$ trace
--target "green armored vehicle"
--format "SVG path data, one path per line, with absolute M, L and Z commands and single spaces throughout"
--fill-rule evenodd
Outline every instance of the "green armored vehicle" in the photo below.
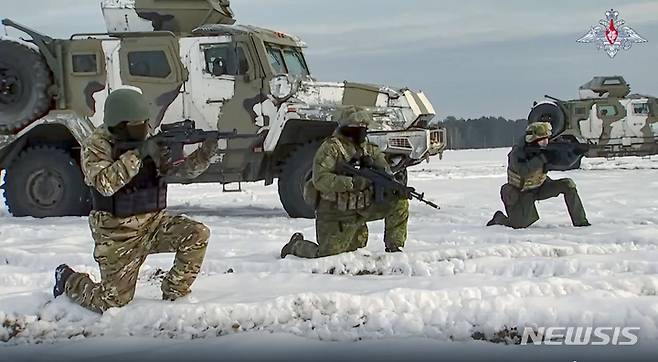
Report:
M 579 99 L 564 101 L 548 96 L 546 101 L 535 104 L 528 117 L 529 122 L 550 121 L 553 127 L 553 138 L 552 143 L 561 145 L 563 158 L 561 162 L 564 169 L 579 168 L 581 157 L 603 157 L 642 156 L 658 154 L 658 99 L 655 97 L 631 93 L 630 86 L 622 76 L 597 76 L 579 88 Z
M 111 89 L 128 85 L 140 88 L 150 101 L 152 127 L 191 118 L 200 129 L 235 133 L 241 137 L 220 139 L 220 151 L 213 166 L 193 182 L 217 182 L 222 184 L 261 181 L 271 185 L 277 178 L 280 200 L 291 217 L 313 217 L 313 209 L 303 201 L 303 183 L 310 175 L 313 154 L 319 145 L 336 127 L 336 112 L 346 105 L 368 106 L 376 115 L 376 124 L 369 134 L 370 141 L 379 145 L 387 154 L 394 170 L 404 173 L 406 168 L 441 153 L 445 146 L 445 130 L 428 126 L 436 113 L 425 95 L 408 89 L 347 82 L 320 82 L 313 79 L 304 54 L 305 43 L 294 36 L 253 26 L 236 25 L 228 0 L 106 0 L 101 3 L 107 29 L 104 34 L 74 34 L 68 39 L 54 39 L 7 19 L 2 23 L 31 36 L 29 43 L 6 38 L 0 40 L 0 168 L 5 170 L 4 194 L 11 214 L 36 216 L 85 215 L 89 209 L 89 193 L 83 182 L 79 166 L 80 144 L 102 120 L 104 101 Z

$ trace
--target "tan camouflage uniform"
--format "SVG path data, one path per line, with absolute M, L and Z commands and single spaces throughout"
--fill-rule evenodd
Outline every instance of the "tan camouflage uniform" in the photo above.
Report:
M 100 267 L 101 283 L 94 283 L 87 274 L 76 273 L 66 281 L 66 294 L 80 305 L 97 312 L 102 312 L 112 307 L 120 307 L 130 302 L 134 295 L 139 269 L 149 254 L 176 252 L 174 264 L 163 280 L 162 287 L 163 299 L 172 300 L 188 294 L 191 286 L 200 270 L 210 233 L 207 227 L 184 216 L 172 215 L 163 210 L 124 218 L 116 217 L 112 214 L 104 211 L 92 211 L 89 220 L 92 235 L 95 241 L 94 257 Z M 116 160 L 112 156 L 113 137 L 105 127 L 100 127 L 92 134 L 83 147 L 82 158 L 82 167 L 86 183 L 100 192 L 103 196 L 111 196 L 129 182 L 140 171 L 141 161 L 136 151 L 127 151 Z M 186 159 L 175 171 L 178 176 L 193 178 L 198 176 L 208 168 L 210 159 L 214 153 L 214 149 L 205 144 Z
M 372 185 L 359 188 L 355 185 L 352 177 L 337 174 L 335 170 L 338 161 L 348 162 L 356 156 L 370 156 L 374 159 L 376 168 L 387 169 L 388 165 L 383 153 L 377 146 L 366 142 L 358 146 L 337 132 L 321 145 L 314 158 L 312 183 L 321 196 L 316 209 L 316 235 L 318 244 L 305 240 L 296 241 L 290 250 L 292 255 L 305 258 L 316 258 L 353 251 L 366 246 L 368 239 L 368 230 L 366 222 L 385 219 L 385 245 L 404 246 L 407 237 L 408 209 L 408 199 L 393 195 L 387 195 L 386 203 L 374 204 L 374 194 Z

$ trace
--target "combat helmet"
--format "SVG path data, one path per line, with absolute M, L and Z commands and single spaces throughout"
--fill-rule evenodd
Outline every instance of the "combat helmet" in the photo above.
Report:
M 535 122 L 528 125 L 526 129 L 525 138 L 526 143 L 532 143 L 542 139 L 549 138 L 552 134 L 552 125 L 548 122 Z
M 109 94 L 105 102 L 103 123 L 108 127 L 115 127 L 124 122 L 141 121 L 145 122 L 149 120 L 150 116 L 149 108 L 146 99 L 139 89 L 130 87 L 132 88 L 120 88 L 113 91 Z
M 368 128 L 373 120 L 372 112 L 362 107 L 352 106 L 348 106 L 343 109 L 339 116 L 338 122 L 340 128 L 349 127 L 359 127 Z

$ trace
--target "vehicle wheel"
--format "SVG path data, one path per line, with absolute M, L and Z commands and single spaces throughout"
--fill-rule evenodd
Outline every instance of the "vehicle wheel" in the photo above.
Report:
M 91 208 L 91 199 L 89 187 L 85 185 L 80 168 L 75 160 L 64 150 L 52 147 L 42 146 L 26 148 L 11 164 L 5 174 L 4 198 L 10 212 L 15 216 L 49 217 L 54 216 L 87 216 Z
M 47 113 L 51 107 L 51 99 L 48 90 L 52 83 L 52 75 L 42 55 L 37 51 L 23 44 L 8 40 L 0 40 L 0 132 L 12 132 L 18 130 Z
M 304 184 L 312 177 L 313 158 L 321 142 L 312 142 L 296 149 L 286 161 L 284 165 L 280 176 L 278 180 L 278 191 L 281 202 L 288 215 L 293 218 L 306 218 L 311 219 L 315 218 L 315 212 L 313 207 L 305 202 L 303 195 Z
M 558 135 L 563 132 L 565 127 L 566 117 L 562 109 L 557 105 L 553 103 L 542 103 L 532 108 L 532 109 L 528 117 L 528 122 L 529 124 L 537 122 L 547 122 L 551 123 L 554 135 Z

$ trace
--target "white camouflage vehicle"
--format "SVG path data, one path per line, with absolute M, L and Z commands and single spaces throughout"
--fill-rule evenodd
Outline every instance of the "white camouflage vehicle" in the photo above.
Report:
M 534 105 L 528 117 L 529 122 L 550 121 L 553 127 L 553 147 L 561 150 L 564 169 L 579 168 L 581 157 L 599 157 L 644 156 L 658 154 L 658 101 L 656 97 L 638 94 L 631 94 L 630 86 L 623 77 L 618 76 L 598 76 L 580 87 L 578 99 L 564 101 L 550 96 L 545 100 Z
M 303 53 L 305 44 L 295 36 L 251 26 L 235 25 L 228 0 L 106 0 L 101 4 L 108 31 L 103 34 L 73 34 L 70 39 L 53 39 L 7 19 L 2 22 L 29 35 L 31 44 L 4 38 L 0 42 L 0 168 L 5 169 L 5 197 L 11 214 L 37 216 L 84 215 L 90 210 L 89 193 L 83 182 L 79 166 L 80 143 L 102 122 L 104 100 L 112 89 L 127 85 L 139 87 L 150 101 L 152 127 L 188 119 L 195 120 L 197 128 L 237 133 L 240 137 L 221 139 L 219 155 L 209 170 L 192 182 L 218 182 L 222 184 L 259 181 L 270 184 L 277 178 L 282 205 L 291 217 L 313 217 L 313 209 L 303 201 L 303 184 L 310 176 L 313 153 L 336 126 L 335 113 L 346 105 L 368 106 L 376 115 L 376 124 L 369 133 L 370 141 L 379 145 L 388 156 L 394 170 L 404 173 L 406 168 L 441 153 L 445 147 L 445 130 L 428 126 L 435 115 L 435 109 L 422 92 L 349 82 L 331 83 L 314 81 Z

